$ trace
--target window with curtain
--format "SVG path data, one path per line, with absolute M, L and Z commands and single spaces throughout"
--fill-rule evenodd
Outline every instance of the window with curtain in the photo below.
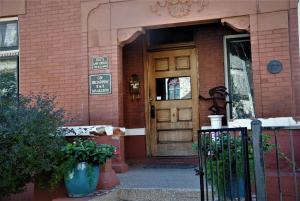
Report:
M 229 91 L 231 98 L 232 103 L 229 107 L 229 115 L 230 119 L 239 119 L 254 118 L 255 116 L 254 104 L 253 93 L 253 85 L 251 61 L 251 52 L 250 37 L 244 37 L 234 36 L 226 38 L 227 62 L 227 87 Z
M 0 94 L 2 95 L 7 92 L 14 93 L 18 93 L 18 76 L 19 56 L 19 47 L 18 42 L 19 44 L 18 35 L 18 20 L 1 20 L 0 23 Z

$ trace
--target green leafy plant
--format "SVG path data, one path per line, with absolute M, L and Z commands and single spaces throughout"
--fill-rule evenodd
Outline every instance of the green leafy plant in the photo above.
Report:
M 35 182 L 40 183 L 41 175 L 46 175 L 61 165 L 58 157 L 61 153 L 61 148 L 66 143 L 64 139 L 62 131 L 57 128 L 64 125 L 64 109 L 56 107 L 55 98 L 51 97 L 46 94 L 25 96 L 20 95 L 18 96 L 12 88 L 12 90 L 2 90 L 0 96 L 0 198 L 14 193 L 23 192 L 25 185 L 29 182 Z
M 94 140 L 77 138 L 71 143 L 67 143 L 61 150 L 61 158 L 60 156 L 61 163 L 53 173 L 51 177 L 50 183 L 52 188 L 62 181 L 64 175 L 69 173 L 78 163 L 82 162 L 86 162 L 91 165 L 100 165 L 104 164 L 109 159 L 115 156 L 115 147 L 111 145 L 103 144 L 97 144 Z M 91 180 L 91 166 L 88 166 L 87 176 Z

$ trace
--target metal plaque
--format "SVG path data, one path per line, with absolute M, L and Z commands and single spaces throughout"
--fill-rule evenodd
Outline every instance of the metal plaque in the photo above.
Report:
M 90 94 L 94 95 L 111 94 L 112 85 L 111 80 L 111 74 L 96 74 L 94 75 L 90 75 L 90 80 L 89 78 L 90 84 Z
M 275 74 L 280 73 L 282 71 L 283 67 L 282 63 L 278 60 L 272 60 L 267 64 L 267 68 L 270 73 Z
M 107 56 L 93 56 L 91 61 L 92 63 L 92 68 L 95 69 L 108 69 L 109 67 L 109 57 Z

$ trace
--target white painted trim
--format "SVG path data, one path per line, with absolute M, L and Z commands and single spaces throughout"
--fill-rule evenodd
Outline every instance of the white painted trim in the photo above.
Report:
M 14 56 L 18 56 L 19 54 L 19 50 L 11 50 L 7 51 L 0 51 L 0 57 L 5 57 Z
M 227 48 L 227 42 L 226 44 L 227 39 L 237 38 L 246 37 L 250 37 L 250 36 L 250 34 L 237 34 L 235 35 L 227 35 L 223 37 L 223 41 L 224 57 L 224 67 L 225 83 L 225 87 L 226 87 L 228 92 L 229 92 L 229 88 L 228 73 L 228 67 Z M 227 103 L 226 110 L 226 116 L 227 120 L 230 120 L 230 109 L 228 104 Z M 227 96 L 226 101 L 229 101 L 229 99 Z M 251 42 L 251 38 L 250 38 L 250 42 Z
M 273 118 L 258 118 L 262 123 L 262 127 L 281 127 L 300 128 L 300 122 L 293 119 L 293 117 L 275 117 Z M 242 127 L 246 127 L 249 129 L 251 129 L 251 125 L 252 119 L 235 119 L 237 120 L 232 120 L 228 121 L 228 127 L 231 128 Z
M 132 129 L 126 129 L 125 134 L 125 136 L 142 136 L 146 134 L 146 132 L 145 128 L 136 128 Z
M 97 132 L 100 130 L 104 129 L 107 135 L 113 135 L 113 133 L 114 127 L 113 127 L 110 125 L 95 125 L 93 126 L 73 126 L 61 127 L 61 129 L 65 129 L 65 136 L 69 137 L 72 136 L 91 136 L 93 135 L 89 133 L 91 132 Z M 118 128 L 123 132 L 124 132 L 125 134 L 126 130 L 125 128 L 121 128 L 117 127 Z
M 5 18 L 0 18 L 0 22 L 11 21 L 19 20 L 18 19 L 18 17 L 7 17 Z
M 300 122 L 293 119 L 293 117 L 276 117 L 272 118 L 259 118 L 258 121 L 259 119 L 262 123 L 262 127 L 272 127 L 274 128 L 279 127 L 284 129 L 288 128 L 289 129 L 300 129 Z M 234 119 L 236 120 L 231 120 L 228 122 L 228 126 L 222 126 L 222 128 L 232 128 L 247 127 L 248 130 L 251 130 L 251 121 L 252 123 L 253 119 Z M 212 129 L 212 127 L 210 126 L 202 126 L 201 129 L 204 130 Z

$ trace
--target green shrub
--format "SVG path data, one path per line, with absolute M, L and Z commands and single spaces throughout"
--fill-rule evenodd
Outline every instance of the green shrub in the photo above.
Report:
M 0 94 L 0 197 L 6 196 L 13 193 L 22 192 L 27 182 L 36 182 L 40 183 L 42 179 L 41 175 L 50 175 L 59 165 L 61 154 L 61 148 L 65 143 L 61 130 L 56 129 L 64 124 L 64 113 L 63 109 L 57 109 L 55 105 L 54 99 L 47 95 L 27 96 L 16 96 L 8 90 L 7 93 Z

